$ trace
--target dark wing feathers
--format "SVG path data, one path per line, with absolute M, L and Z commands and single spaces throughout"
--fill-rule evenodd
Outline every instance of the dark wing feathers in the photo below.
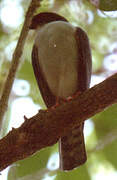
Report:
M 88 38 L 87 34 L 80 28 L 77 27 L 75 37 L 76 37 L 76 41 L 78 50 L 78 90 L 82 92 L 89 88 L 91 78 L 92 66 L 91 52 Z
M 39 59 L 38 52 L 39 51 L 36 46 L 36 45 L 33 46 L 32 55 L 32 63 L 34 72 L 37 82 L 38 86 L 42 96 L 45 103 L 48 108 L 52 107 L 56 102 L 56 98 L 51 92 L 48 86 L 44 77 L 43 77 L 39 63 Z

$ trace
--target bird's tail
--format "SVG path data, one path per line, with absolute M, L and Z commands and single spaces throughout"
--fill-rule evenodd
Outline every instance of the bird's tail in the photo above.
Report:
M 77 167 L 83 164 L 87 159 L 85 148 L 84 137 L 83 131 L 84 125 L 84 123 L 79 126 L 76 127 L 65 136 L 60 139 L 59 141 L 59 145 L 60 161 L 60 169 L 63 170 L 72 170 L 72 169 Z

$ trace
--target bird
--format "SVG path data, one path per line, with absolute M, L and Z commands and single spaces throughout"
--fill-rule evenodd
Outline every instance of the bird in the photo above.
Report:
M 44 101 L 48 109 L 55 107 L 70 100 L 70 99 L 75 98 L 78 94 L 83 92 L 89 88 L 91 76 L 92 66 L 91 51 L 88 37 L 85 31 L 81 28 L 73 25 L 69 23 L 67 19 L 60 15 L 56 13 L 52 12 L 43 12 L 34 16 L 30 25 L 30 29 L 36 30 L 36 36 L 33 47 L 32 52 L 32 64 L 34 72 L 37 82 L 38 86 Z M 70 131 L 59 139 L 59 149 L 60 165 L 60 169 L 64 171 L 68 171 L 72 170 L 85 163 L 87 159 L 84 138 L 84 122 Z

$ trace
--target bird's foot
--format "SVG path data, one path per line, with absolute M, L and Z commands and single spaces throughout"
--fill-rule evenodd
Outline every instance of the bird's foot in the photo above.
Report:
M 69 101 L 74 99 L 78 97 L 81 93 L 79 90 L 78 92 L 77 92 L 71 96 L 68 96 L 66 99 L 66 101 Z
M 57 96 L 56 101 L 55 105 L 54 105 L 46 110 L 48 112 L 56 109 L 61 103 L 58 97 Z
M 80 91 L 76 92 L 74 95 L 70 96 L 66 97 L 68 98 L 62 98 L 58 97 L 57 96 L 56 101 L 55 105 L 54 105 L 46 110 L 48 112 L 54 110 L 60 105 L 68 102 L 69 101 L 74 99 L 80 95 L 82 93 Z

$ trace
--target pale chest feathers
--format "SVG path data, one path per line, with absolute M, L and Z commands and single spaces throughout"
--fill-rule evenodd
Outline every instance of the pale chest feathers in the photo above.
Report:
M 78 67 L 77 48 L 75 37 L 75 27 L 65 22 L 59 21 L 57 22 L 53 22 L 45 25 L 39 30 L 38 31 L 36 39 L 36 47 L 37 45 L 39 50 L 38 54 L 39 62 L 42 72 L 47 82 L 50 89 L 55 96 L 63 97 L 65 98 L 75 93 L 77 89 L 78 78 L 77 71 Z

